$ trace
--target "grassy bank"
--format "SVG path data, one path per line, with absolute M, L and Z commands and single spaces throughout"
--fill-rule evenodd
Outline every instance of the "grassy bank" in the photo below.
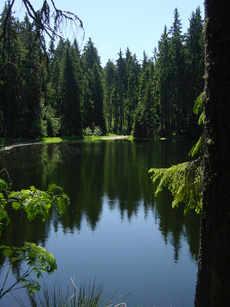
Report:
M 1 139 L 0 142 L 0 148 L 6 147 L 9 146 L 14 146 L 22 144 L 27 144 L 46 143 L 44 144 L 67 142 L 86 142 L 91 141 L 104 140 L 108 139 L 109 140 L 123 138 L 124 136 L 112 134 L 108 134 L 108 135 L 97 136 L 93 136 L 73 137 L 50 137 L 38 138 L 34 140 L 26 139 L 15 139 L 11 140 L 7 139 Z M 134 140 L 133 136 L 129 135 L 126 139 L 130 140 Z

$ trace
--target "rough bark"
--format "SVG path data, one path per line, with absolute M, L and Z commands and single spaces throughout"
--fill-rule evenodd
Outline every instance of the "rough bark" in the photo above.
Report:
M 209 307 L 214 306 L 229 306 L 230 302 L 230 177 L 230 72 L 230 0 L 206 0 L 205 5 L 206 20 L 205 39 L 205 46 L 206 50 L 205 59 L 205 90 L 206 94 L 205 109 L 205 151 L 204 155 L 205 159 L 204 180 L 203 206 L 201 232 L 201 245 L 197 285 L 195 302 L 195 306 Z

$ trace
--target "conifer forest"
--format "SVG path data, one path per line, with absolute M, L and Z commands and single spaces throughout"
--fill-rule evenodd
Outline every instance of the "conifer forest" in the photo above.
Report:
M 142 300 L 156 307 L 158 298 L 161 305 L 173 305 L 190 306 L 195 296 L 195 307 L 227 306 L 230 300 L 229 239 L 230 233 L 229 180 L 230 124 L 229 120 L 230 108 L 229 98 L 230 8 L 229 0 L 205 0 L 205 23 L 199 6 L 190 15 L 188 28 L 184 32 L 179 10 L 175 7 L 170 27 L 163 27 L 157 45 L 153 44 L 151 54 L 147 54 L 143 45 L 143 58 L 137 58 L 135 50 L 118 48 L 116 58 L 103 63 L 93 37 L 85 39 L 63 37 L 60 28 L 71 19 L 77 30 L 84 30 L 82 20 L 74 13 L 57 9 L 55 0 L 45 1 L 37 12 L 29 0 L 22 0 L 26 14 L 19 12 L 17 17 L 13 10 L 15 0 L 6 1 L 0 15 L 0 147 L 7 145 L 1 152 L 0 227 L 3 254 L 0 258 L 0 269 L 7 270 L 0 291 L 0 299 L 11 291 L 19 283 L 33 294 L 40 289 L 39 283 L 26 279 L 33 271 L 39 279 L 43 272 L 50 273 L 57 269 L 56 259 L 37 243 L 56 249 L 63 261 L 58 274 L 70 275 L 76 270 L 76 276 L 86 279 L 96 270 L 109 287 L 114 282 L 120 284 L 123 291 L 129 293 L 133 285 L 134 298 L 130 298 L 130 306 L 142 306 Z M 20 259 L 30 267 L 20 277 L 15 267 L 21 253 Z M 60 136 L 61 144 L 52 139 L 53 144 L 40 144 L 39 139 Z M 40 215 L 46 223 L 25 226 L 24 219 L 29 222 Z M 7 280 L 11 270 L 16 279 L 8 289 L 4 289 Z M 180 163 L 188 153 L 193 158 L 197 153 L 199 158 Z M 166 185 L 171 192 L 174 200 L 168 192 L 156 198 Z M 110 137 L 96 138 L 86 138 L 87 142 L 79 140 L 92 135 Z M 21 248 L 17 246 L 31 237 L 31 243 L 26 243 Z M 11 212 L 23 209 L 26 216 Z M 15 143 L 28 144 L 32 146 L 9 146 Z M 131 142 L 125 141 L 130 135 L 137 139 Z M 64 138 L 78 141 L 72 142 L 61 142 Z M 85 227 L 84 236 L 80 237 L 81 227 Z M 5 259 L 9 259 L 10 267 L 6 269 Z M 193 215 L 193 209 L 202 216 Z M 73 260 L 69 261 L 68 255 L 73 255 Z M 195 146 L 193 138 L 199 139 Z M 13 228 L 5 229 L 9 223 Z M 29 185 L 29 190 L 21 189 Z M 135 215 L 135 223 L 130 222 Z M 192 258 L 186 256 L 190 251 Z M 171 213 L 171 207 L 176 209 Z
M 27 15 L 21 20 L 16 19 L 12 12 L 9 17 L 5 29 L 5 40 L 0 40 L 0 48 L 3 55 L 0 60 L 0 138 L 15 139 L 32 139 L 48 136 L 78 136 L 90 134 L 96 128 L 103 133 L 130 134 L 136 137 L 149 138 L 174 134 L 192 136 L 200 135 L 197 125 L 197 118 L 193 112 L 194 102 L 203 90 L 204 60 L 203 24 L 199 7 L 190 16 L 190 23 L 186 33 L 182 33 L 182 26 L 179 11 L 175 8 L 172 25 L 169 30 L 165 25 L 157 46 L 153 46 L 153 54 L 147 55 L 144 51 L 142 60 L 137 59 L 135 53 L 128 48 L 124 50 L 118 50 L 116 61 L 109 60 L 103 68 L 101 64 L 99 53 L 91 38 L 80 48 L 77 40 L 71 41 L 60 38 L 50 44 L 46 51 L 39 40 L 34 39 L 36 34 Z M 0 32 L 3 32 L 3 19 L 7 11 L 7 2 L 0 16 Z

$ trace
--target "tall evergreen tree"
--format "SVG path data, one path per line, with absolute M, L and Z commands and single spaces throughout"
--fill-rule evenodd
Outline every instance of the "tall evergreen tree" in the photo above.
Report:
M 47 88 L 48 86 L 47 95 L 48 95 L 47 100 L 47 104 L 52 107 L 51 108 L 55 110 L 57 118 L 61 116 L 60 109 L 61 100 L 59 88 L 61 69 L 61 62 L 62 62 L 65 55 L 65 51 L 67 46 L 66 42 L 62 39 L 60 39 L 57 45 L 56 49 L 53 50 L 51 54 L 52 58 L 52 61 L 49 73 L 48 83 Z
M 125 101 L 124 106 L 124 128 L 123 132 L 127 134 L 130 134 L 132 130 L 133 126 L 135 112 L 138 102 L 139 79 L 140 77 L 140 67 L 135 55 L 133 57 L 129 50 L 129 48 L 126 53 L 126 80 L 127 78 L 126 85 Z
M 80 91 L 76 76 L 73 59 L 72 55 L 70 51 L 70 44 L 68 43 L 61 65 L 59 90 L 60 92 L 60 103 L 61 125 L 61 131 L 62 135 L 71 136 L 77 135 L 81 135 L 81 131 L 82 127 L 81 125 L 80 102 L 80 97 L 79 93 Z
M 115 104 L 115 90 L 116 86 L 115 83 L 116 73 L 115 66 L 113 62 L 109 60 L 106 65 L 104 71 L 104 110 L 106 125 L 108 134 L 113 132 L 113 119 L 114 117 L 113 108 Z
M 10 4 L 9 2 L 5 4 L 1 17 L 1 32 L 5 32 L 5 40 L 1 43 L 2 50 L 1 50 L 4 55 L 2 60 L 1 75 L 1 101 L 0 101 L 2 113 L 2 137 L 13 138 L 17 138 L 21 136 L 20 128 L 21 126 L 21 120 L 20 116 L 21 112 L 21 103 L 20 94 L 21 80 L 19 77 L 22 60 L 22 45 L 20 40 L 17 35 L 19 28 L 19 22 L 14 18 L 12 13 L 9 14 L 7 21 L 5 25 L 5 29 L 3 29 L 3 20 L 5 20 Z
M 201 244 L 196 295 L 195 306 L 209 307 L 220 306 L 228 306 L 230 299 L 230 270 L 229 266 L 230 252 L 230 183 L 229 179 L 230 167 L 230 144 L 229 140 L 230 130 L 230 123 L 229 119 L 230 111 L 230 56 L 230 4 L 228 0 L 219 1 L 205 0 L 205 7 L 206 20 L 205 31 L 205 95 L 204 110 L 205 114 L 204 133 L 205 137 L 204 162 L 204 186 L 201 231 Z
M 81 108 L 82 116 L 82 124 L 83 128 L 90 127 L 91 129 L 93 128 L 94 118 L 94 103 L 92 97 L 92 70 L 88 69 L 90 70 L 84 71 L 84 75 L 83 79 L 82 88 L 83 93 L 82 100 Z
M 83 83 L 84 75 L 83 70 L 84 70 L 82 62 L 81 54 L 78 43 L 75 39 L 70 49 L 73 59 L 74 68 L 77 82 L 79 88 L 79 92 L 80 110 L 81 108 L 83 93 Z
M 42 81 L 44 77 L 44 73 L 42 70 L 42 56 L 40 47 L 37 41 L 36 42 L 34 38 L 35 34 L 32 28 L 32 25 L 29 21 L 28 16 L 25 16 L 24 20 L 21 24 L 21 30 L 23 34 L 22 39 L 23 44 L 26 54 L 26 60 L 22 72 L 23 84 L 21 90 L 21 96 L 23 104 L 22 115 L 22 120 L 23 130 L 22 135 L 26 138 L 34 138 L 43 136 L 42 117 L 42 107 L 41 103 L 42 99 Z M 33 49 L 31 48 L 33 43 Z
M 145 50 L 143 53 L 142 68 L 143 72 L 148 64 L 148 55 L 147 57 Z
M 116 78 L 117 96 L 117 104 L 116 108 L 117 116 L 119 120 L 116 132 L 119 133 L 123 133 L 124 123 L 124 110 L 125 92 L 127 80 L 126 77 L 126 71 L 125 60 L 123 56 L 121 49 L 118 55 L 119 57 L 116 62 L 117 72 Z
M 183 43 L 182 28 L 181 20 L 180 19 L 177 7 L 174 12 L 174 20 L 172 28 L 171 26 L 170 52 L 171 61 L 170 74 L 171 74 L 170 81 L 170 86 L 171 92 L 170 94 L 172 118 L 171 126 L 172 130 L 180 133 L 185 127 L 185 119 L 186 115 L 185 108 L 185 90 L 186 86 L 185 81 L 185 59 Z
M 105 132 L 105 124 L 103 106 L 103 97 L 102 74 L 102 70 L 100 64 L 100 58 L 96 49 L 91 39 L 91 37 L 85 46 L 82 58 L 83 60 L 83 69 L 84 73 L 83 84 L 82 112 L 83 116 L 83 128 L 90 127 L 92 130 L 95 126 L 99 126 Z
M 203 76 L 204 74 L 204 49 L 203 26 L 203 21 L 202 21 L 200 8 L 198 7 L 194 13 L 193 11 L 190 20 L 190 24 L 186 38 L 185 51 L 186 49 L 186 71 L 187 77 L 186 81 L 187 85 L 186 91 L 187 91 L 186 107 L 187 121 L 186 126 L 186 130 L 190 133 L 194 133 L 197 125 L 195 125 L 196 119 L 195 114 L 192 112 L 193 108 L 194 102 L 203 90 L 204 86 Z
M 91 38 L 90 37 L 84 48 L 83 54 L 83 58 L 86 69 L 92 69 L 95 63 L 97 63 L 99 66 L 100 68 L 100 57 L 99 57 L 97 49 L 95 47 L 93 42 Z
M 158 44 L 158 56 L 155 67 L 155 71 L 157 75 L 158 85 L 159 97 L 159 101 L 161 112 L 160 110 L 161 118 L 161 132 L 167 135 L 171 132 L 171 123 L 172 113 L 170 101 L 170 77 L 171 61 L 169 47 L 169 38 L 167 28 L 165 25 L 164 31 Z
M 93 67 L 92 70 L 92 98 L 94 106 L 94 126 L 100 127 L 103 133 L 104 131 L 105 133 L 105 121 L 104 117 L 103 100 L 103 95 L 102 76 L 101 71 L 99 66 L 97 62 L 95 62 Z
M 153 94 L 154 93 L 153 86 L 153 81 L 154 69 L 153 62 L 149 62 L 142 75 L 140 81 L 139 98 L 138 105 L 136 110 L 133 131 L 133 135 L 137 137 L 149 138 L 153 138 L 156 133 L 158 129 L 158 118 L 156 102 L 155 98 Z

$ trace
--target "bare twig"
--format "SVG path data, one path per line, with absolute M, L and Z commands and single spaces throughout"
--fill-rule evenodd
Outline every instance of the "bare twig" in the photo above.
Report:
M 33 48 L 36 41 L 40 41 L 41 46 L 48 61 L 48 55 L 47 55 L 45 42 L 47 37 L 52 41 L 56 38 L 62 38 L 62 27 L 65 21 L 67 22 L 73 23 L 76 28 L 80 28 L 83 32 L 83 40 L 85 35 L 82 20 L 75 14 L 71 12 L 58 9 L 55 4 L 55 0 L 50 0 L 51 4 L 49 5 L 48 1 L 44 0 L 41 9 L 37 11 L 34 8 L 30 0 L 22 0 L 22 2 L 28 15 L 32 22 L 32 28 L 36 34 L 32 45 L 26 56 L 25 61 L 27 60 Z M 5 60 L 8 64 L 8 59 L 6 59 L 5 54 L 7 37 L 6 39 L 7 23 L 10 17 L 15 1 L 16 0 L 12 0 L 10 4 L 7 9 L 7 13 L 3 23 L 3 31 L 0 37 L 0 40 L 3 39 L 3 48 L 2 53 Z M 53 21 L 53 25 L 50 24 L 51 19 Z
M 2 168 L 4 169 L 0 170 L 0 174 L 1 173 L 5 172 L 7 176 L 9 188 L 13 187 L 12 186 L 12 181 L 8 172 L 6 168 Z
M 3 291 L 8 277 L 11 266 L 12 265 L 9 265 L 8 270 L 3 283 L 2 287 L 0 291 L 0 299 L 2 297 L 2 293 Z
M 0 295 L 0 299 L 6 294 L 12 291 L 14 291 L 22 288 L 24 287 L 19 287 L 15 288 L 16 285 L 18 284 L 24 279 L 30 275 L 32 271 L 31 267 L 28 268 L 19 279 L 17 279 L 15 283 L 10 286 L 7 290 L 2 293 L 3 290 L 7 279 L 8 277 L 9 272 L 10 268 L 10 265 L 6 276 L 4 282 L 4 284 L 1 290 Z

